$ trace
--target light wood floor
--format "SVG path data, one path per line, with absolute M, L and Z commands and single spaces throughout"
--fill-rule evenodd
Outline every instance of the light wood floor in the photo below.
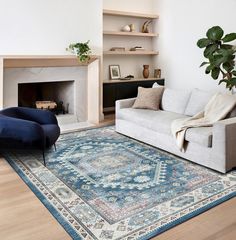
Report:
M 21 179 L 3 158 L 0 158 L 0 240 L 66 240 L 71 239 L 69 236 L 61 226 L 52 216 L 38 199 L 24 183 Z M 236 198 L 234 198 L 178 226 L 154 238 L 156 240 L 236 240 Z M 103 124 L 107 124 L 113 121 L 112 117 L 106 119 Z

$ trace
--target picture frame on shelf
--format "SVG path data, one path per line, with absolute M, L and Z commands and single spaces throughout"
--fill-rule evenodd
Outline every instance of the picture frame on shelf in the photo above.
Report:
M 120 66 L 118 65 L 109 65 L 110 74 L 110 78 L 111 80 L 115 80 L 120 79 L 121 76 L 120 71 Z

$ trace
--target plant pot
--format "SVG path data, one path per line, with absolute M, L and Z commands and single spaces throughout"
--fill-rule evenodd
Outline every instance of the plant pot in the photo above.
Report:
M 149 76 L 149 65 L 143 65 L 143 76 L 144 78 L 148 78 Z

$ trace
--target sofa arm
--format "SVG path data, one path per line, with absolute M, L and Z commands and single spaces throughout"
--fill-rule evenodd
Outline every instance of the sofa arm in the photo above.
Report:
M 137 98 L 132 98 L 128 99 L 118 100 L 116 102 L 116 110 L 122 109 L 125 108 L 131 108 L 133 105 L 136 99 Z
M 225 166 L 228 170 L 236 166 L 236 146 L 235 148 L 236 140 L 236 117 L 232 118 L 225 119 L 217 122 L 213 125 L 213 147 L 218 155 L 224 158 L 225 158 L 226 162 L 226 166 Z

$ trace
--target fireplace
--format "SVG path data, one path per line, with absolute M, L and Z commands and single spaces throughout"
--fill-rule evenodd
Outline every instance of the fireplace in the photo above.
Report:
M 87 69 L 82 67 L 47 67 L 43 68 L 10 68 L 5 70 L 4 89 L 4 103 L 5 107 L 16 106 L 35 107 L 35 101 L 48 101 L 63 102 L 66 109 L 68 104 L 68 111 L 69 113 L 67 117 L 79 122 L 84 122 L 88 120 L 88 94 Z
M 17 106 L 34 107 L 36 101 L 43 101 L 62 102 L 67 109 L 68 105 L 68 114 L 62 114 L 57 117 L 60 126 L 73 125 L 73 129 L 77 129 L 77 125 L 98 123 L 102 116 L 101 93 L 101 84 L 99 80 L 99 58 L 93 55 L 88 63 L 80 63 L 75 56 L 64 56 L 57 55 L 53 56 L 0 56 L 0 109 L 4 108 Z
M 18 83 L 18 106 L 23 107 L 41 108 L 42 104 L 36 104 L 39 102 L 50 102 L 55 103 L 55 107 L 50 107 L 50 110 L 54 111 L 57 114 L 64 113 L 70 114 L 74 114 L 74 81 L 65 81 L 47 82 L 25 83 Z M 49 104 L 45 104 L 46 107 Z

